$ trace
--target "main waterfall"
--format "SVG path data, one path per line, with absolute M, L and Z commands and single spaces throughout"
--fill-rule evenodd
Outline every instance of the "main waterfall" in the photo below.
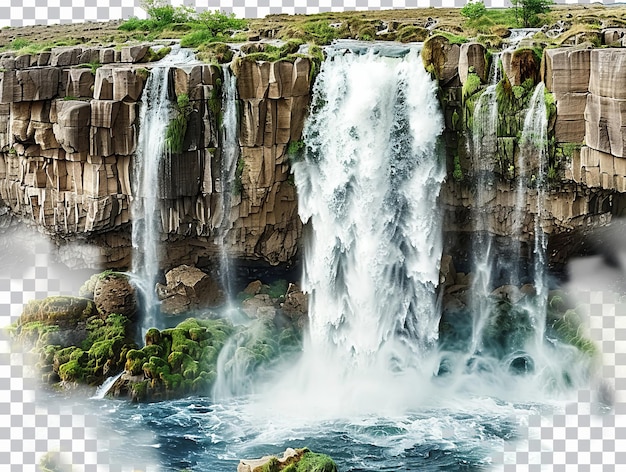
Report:
M 418 368 L 419 360 L 436 339 L 438 327 L 437 290 L 442 247 L 437 199 L 445 171 L 438 149 L 438 138 L 444 125 L 436 96 L 436 84 L 424 69 L 418 50 L 390 51 L 391 55 L 404 57 L 386 57 L 381 50 L 347 51 L 338 46 L 330 51 L 315 84 L 311 116 L 304 130 L 306 149 L 304 161 L 293 164 L 298 193 L 301 219 L 312 227 L 305 251 L 303 288 L 310 293 L 309 318 L 309 339 L 305 342 L 304 365 L 304 390 L 307 395 L 328 397 L 316 389 L 311 379 L 319 374 L 325 379 L 323 390 L 332 394 L 342 407 L 375 407 L 378 400 L 367 395 L 382 397 L 387 387 L 372 381 Z M 363 397 L 354 404 L 355 384 Z

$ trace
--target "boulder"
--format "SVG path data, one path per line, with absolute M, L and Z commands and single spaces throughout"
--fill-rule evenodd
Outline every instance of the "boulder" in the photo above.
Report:
M 603 39 L 603 44 L 608 45 L 620 44 L 621 40 L 626 36 L 626 28 L 608 28 L 602 31 Z
M 130 46 L 122 47 L 121 52 L 121 62 L 128 63 L 133 63 L 140 62 L 146 55 L 148 51 L 149 47 L 148 45 L 140 45 L 136 46 Z
M 243 301 L 242 305 L 242 309 L 249 317 L 254 318 L 261 317 L 261 313 L 272 313 L 272 311 L 266 309 L 270 308 L 273 310 L 273 314 L 275 314 L 274 305 L 269 295 L 265 294 L 257 294 L 252 297 L 247 299 Z
M 620 48 L 610 48 L 606 49 L 595 49 L 591 50 L 591 69 L 589 81 L 589 92 L 595 95 L 603 97 L 622 100 L 626 100 L 626 49 Z
M 137 303 L 135 293 L 135 289 L 131 283 L 127 275 L 117 272 L 105 272 L 99 276 L 94 286 L 93 296 L 94 302 L 99 312 L 104 315 L 108 315 L 113 313 L 123 315 L 129 318 L 133 317 L 137 310 Z
M 331 458 L 323 454 L 314 453 L 306 448 L 300 449 L 287 448 L 281 457 L 271 456 L 265 456 L 259 459 L 241 459 L 236 472 L 278 472 L 284 469 L 302 470 L 296 465 L 301 461 L 305 460 L 309 466 L 306 471 L 337 472 L 337 466 Z
M 504 300 L 512 304 L 518 303 L 524 296 L 524 295 L 518 287 L 514 285 L 503 285 L 493 290 L 490 295 L 492 297 L 500 300 Z
M 567 93 L 571 92 L 582 93 L 586 93 L 589 88 L 589 84 L 591 64 L 591 50 L 587 49 L 557 48 L 553 49 L 544 49 L 543 54 L 542 77 L 547 89 L 552 92 L 558 92 Z
M 253 296 L 258 294 L 260 293 L 263 286 L 262 282 L 259 280 L 255 280 L 257 281 L 250 282 L 243 291 L 244 294 Z
M 457 44 L 451 44 L 447 38 L 441 35 L 433 35 L 425 42 L 421 53 L 424 64 L 427 70 L 432 70 L 440 82 L 440 85 L 454 86 L 460 84 L 458 77 L 458 67 L 460 55 L 460 46 Z
M 540 75 L 541 61 L 533 49 L 522 48 L 514 51 L 506 51 L 502 53 L 501 59 L 504 72 L 512 85 L 520 85 L 528 79 L 532 79 L 534 83 L 538 82 Z
M 92 71 L 89 69 L 82 68 L 78 69 L 70 69 L 66 90 L 66 96 L 73 97 L 84 97 L 91 98 L 93 95 L 93 89 L 95 80 Z
M 302 291 L 298 285 L 294 284 L 289 284 L 289 286 L 285 296 L 285 300 L 281 305 L 282 311 L 294 321 L 304 316 L 308 315 L 308 295 Z
M 483 83 L 487 82 L 489 73 L 488 66 L 486 59 L 486 50 L 485 46 L 479 43 L 471 42 L 460 45 L 458 70 L 460 81 L 464 84 L 470 71 L 471 70 L 478 75 Z
M 218 305 L 224 301 L 224 296 L 219 284 L 208 275 L 195 267 L 187 265 L 181 265 L 171 270 L 166 273 L 166 285 L 157 284 L 157 293 L 159 298 L 162 302 L 161 307 L 162 312 L 168 314 L 178 314 Z

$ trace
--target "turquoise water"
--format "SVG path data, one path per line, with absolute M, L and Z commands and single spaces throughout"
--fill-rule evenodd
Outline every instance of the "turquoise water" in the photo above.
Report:
M 303 421 L 278 415 L 271 420 L 257 421 L 249 414 L 256 399 L 249 397 L 218 404 L 204 398 L 193 398 L 148 404 L 136 404 L 115 400 L 94 400 L 89 404 L 100 419 L 100 437 L 110 439 L 110 463 L 144 470 L 152 468 L 164 471 L 235 471 L 240 458 L 253 458 L 271 454 L 280 454 L 288 447 L 304 447 L 331 455 L 342 471 L 394 471 L 398 470 L 431 471 L 482 471 L 491 469 L 504 449 L 504 444 L 519 439 L 518 428 L 535 408 L 531 406 L 501 402 L 488 398 L 475 398 L 459 408 L 450 407 L 428 408 L 391 417 L 368 416 L 328 421 Z

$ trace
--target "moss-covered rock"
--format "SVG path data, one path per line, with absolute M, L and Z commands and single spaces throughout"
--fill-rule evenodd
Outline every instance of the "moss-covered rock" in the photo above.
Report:
M 132 340 L 133 325 L 126 316 L 115 314 L 105 314 L 99 313 L 94 302 L 86 298 L 72 297 L 49 297 L 42 300 L 31 301 L 26 306 L 13 331 L 14 337 L 36 353 L 39 357 L 38 366 L 42 374 L 42 380 L 47 383 L 62 381 L 66 383 L 79 383 L 93 385 L 100 385 L 105 378 L 121 370 L 125 365 L 127 352 L 136 346 Z
M 241 460 L 238 466 L 237 472 L 337 472 L 337 467 L 334 461 L 328 456 L 324 454 L 315 453 L 306 448 L 296 449 L 288 448 L 283 454 L 281 458 L 274 456 L 266 456 L 260 459 L 245 460 Z

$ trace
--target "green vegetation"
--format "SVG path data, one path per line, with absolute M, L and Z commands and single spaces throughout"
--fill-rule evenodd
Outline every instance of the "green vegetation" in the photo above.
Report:
M 187 129 L 189 117 L 192 111 L 188 95 L 186 94 L 181 94 L 177 96 L 176 115 L 170 122 L 166 130 L 165 145 L 168 152 L 172 154 L 180 154 L 183 150 L 184 139 Z
M 184 6 L 175 7 L 163 0 L 147 0 L 143 2 L 142 8 L 148 13 L 148 18 L 144 20 L 132 17 L 120 25 L 118 29 L 129 32 L 144 32 L 151 38 L 162 36 L 179 37 L 182 31 L 181 46 L 195 48 L 207 43 L 216 42 L 222 42 L 232 40 L 232 35 L 235 31 L 245 29 L 249 22 L 244 19 L 238 19 L 232 14 L 226 14 L 219 11 L 206 10 L 197 15 L 192 7 Z
M 118 27 L 122 30 L 127 31 L 143 30 L 150 31 L 162 31 L 166 28 L 176 24 L 186 23 L 190 21 L 193 13 L 193 9 L 183 6 L 175 7 L 163 0 L 143 0 L 141 7 L 147 12 L 149 19 L 143 20 L 133 17 L 123 23 Z
M 468 75 L 466 80 L 462 88 L 462 92 L 463 100 L 465 100 L 469 97 L 475 93 L 480 89 L 482 84 L 480 78 L 477 73 L 470 72 Z
M 239 156 L 235 172 L 235 177 L 232 188 L 232 193 L 237 196 L 241 195 L 243 191 L 243 173 L 245 166 L 245 161 L 243 157 Z
M 277 457 L 273 456 L 260 468 L 261 472 L 337 472 L 337 467 L 334 461 L 328 455 L 311 452 L 307 447 L 302 449 L 296 449 L 296 454 L 282 462 Z
M 482 0 L 478 0 L 472 1 L 473 0 L 468 0 L 465 6 L 460 11 L 461 15 L 468 19 L 473 20 L 477 19 L 485 15 L 487 10 Z
M 458 182 L 463 180 L 463 174 L 462 169 L 460 163 L 460 159 L 457 153 L 454 158 L 454 165 L 453 176 L 454 180 Z
M 539 15 L 547 12 L 550 10 L 550 6 L 554 3 L 552 0 L 511 0 L 511 4 L 513 5 L 517 21 L 524 27 L 533 27 L 539 25 L 541 20 L 540 20 Z
M 296 463 L 290 465 L 283 469 L 283 472 L 337 472 L 337 467 L 334 461 L 328 455 L 316 453 L 306 450 L 301 459 Z
M 100 62 L 96 60 L 85 64 L 81 64 L 79 67 L 92 69 L 91 70 L 92 74 L 95 75 L 98 68 L 102 66 Z
M 39 357 L 38 367 L 40 367 L 44 381 L 49 382 L 61 381 L 98 385 L 110 374 L 120 370 L 124 363 L 126 352 L 136 346 L 130 338 L 131 322 L 125 316 L 114 314 L 104 317 L 97 312 L 94 302 L 85 298 L 60 296 L 30 302 L 25 306 L 21 317 L 13 329 L 13 337 L 31 347 Z

